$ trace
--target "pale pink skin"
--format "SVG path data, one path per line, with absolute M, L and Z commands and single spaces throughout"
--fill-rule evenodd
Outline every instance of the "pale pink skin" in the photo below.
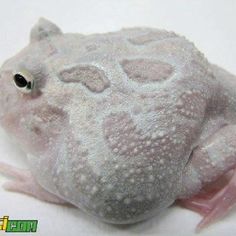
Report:
M 30 194 L 42 200 L 58 203 L 70 203 L 89 213 L 107 222 L 120 224 L 133 223 L 146 219 L 172 204 L 177 199 L 181 199 L 181 204 L 205 215 L 199 227 L 200 229 L 225 213 L 236 201 L 236 176 L 234 172 L 228 177 L 229 181 L 213 190 L 203 190 L 204 186 L 211 184 L 236 167 L 236 95 L 235 91 L 236 83 L 235 77 L 222 69 L 208 63 L 202 54 L 186 39 L 171 32 L 146 28 L 125 29 L 115 33 L 89 35 L 63 34 L 58 27 L 44 19 L 40 19 L 31 32 L 31 42 L 25 49 L 5 63 L 0 70 L 1 89 L 0 104 L 0 121 L 2 126 L 27 153 L 30 171 L 25 172 L 2 163 L 0 172 L 17 177 L 16 182 L 9 182 L 5 184 L 6 189 Z M 25 69 L 35 77 L 35 87 L 30 94 L 24 94 L 15 87 L 12 74 Z

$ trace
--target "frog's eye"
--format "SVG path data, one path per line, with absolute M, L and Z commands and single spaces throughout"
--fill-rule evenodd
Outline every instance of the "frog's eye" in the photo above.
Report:
M 30 73 L 26 72 L 16 72 L 18 73 L 14 73 L 13 77 L 14 83 L 17 89 L 21 91 L 23 93 L 30 93 L 32 90 L 34 86 L 34 79 L 32 75 Z

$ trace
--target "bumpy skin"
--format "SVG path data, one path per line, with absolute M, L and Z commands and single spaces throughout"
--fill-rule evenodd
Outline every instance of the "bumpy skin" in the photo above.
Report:
M 192 43 L 174 33 L 150 28 L 139 28 L 125 29 L 113 33 L 89 35 L 71 34 L 63 34 L 57 26 L 45 20 L 41 19 L 31 32 L 31 43 L 14 57 L 3 64 L 1 71 L 0 122 L 28 155 L 30 169 L 37 181 L 44 189 L 69 202 L 89 213 L 111 223 L 133 223 L 147 218 L 169 206 L 178 198 L 184 198 L 198 192 L 205 182 L 194 171 L 194 167 L 188 168 L 193 150 L 200 145 L 223 126 L 236 123 L 236 95 L 233 89 L 236 85 L 233 76 L 210 64 Z M 28 70 L 35 77 L 35 87 L 31 94 L 23 94 L 14 87 L 12 76 L 14 71 Z

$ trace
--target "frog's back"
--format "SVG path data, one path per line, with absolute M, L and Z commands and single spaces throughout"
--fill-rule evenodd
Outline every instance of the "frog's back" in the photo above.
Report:
M 52 39 L 52 43 L 58 53 L 56 59 L 51 62 L 55 68 L 62 70 L 61 65 L 63 65 L 65 69 L 77 64 L 88 66 L 89 67 L 83 69 L 85 75 L 91 73 L 96 73 L 96 69 L 102 73 L 104 77 L 108 77 L 110 84 L 109 88 L 122 90 L 127 93 L 135 91 L 138 93 L 143 93 L 157 90 L 161 88 L 167 87 L 171 84 L 176 85 L 177 81 L 183 80 L 187 77 L 194 77 L 195 80 L 204 75 L 203 74 L 208 71 L 208 62 L 200 52 L 195 48 L 194 44 L 190 42 L 183 37 L 179 36 L 172 32 L 150 28 L 128 28 L 115 32 L 100 34 L 83 35 L 79 34 L 68 34 Z M 89 65 L 94 66 L 92 70 Z M 188 89 L 188 83 L 185 88 Z M 101 92 L 105 91 L 101 89 Z

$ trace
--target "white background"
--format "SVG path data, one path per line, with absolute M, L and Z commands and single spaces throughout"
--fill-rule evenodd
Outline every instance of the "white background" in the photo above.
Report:
M 87 33 L 111 31 L 130 26 L 148 26 L 172 30 L 187 37 L 202 51 L 211 62 L 220 65 L 236 75 L 236 1 L 232 0 L 157 0 L 79 0 L 75 1 L 69 0 L 64 1 L 56 0 L 14 0 L 0 0 L 0 64 L 6 59 L 15 54 L 28 43 L 30 29 L 40 16 L 45 17 L 58 24 L 64 32 L 74 32 Z M 194 228 L 200 219 L 199 215 L 176 206 L 170 208 L 160 215 L 145 222 L 130 226 L 114 226 L 102 223 L 87 216 L 79 210 L 41 202 L 30 197 L 15 193 L 8 193 L 0 188 L 0 217 L 7 214 L 13 219 L 39 219 L 38 231 L 35 235 L 76 235 L 103 235 L 152 235 L 159 236 L 166 235 L 189 236 L 194 235 Z M 26 166 L 24 154 L 10 142 L 4 133 L 0 129 L 0 160 L 20 166 Z M 198 235 L 221 235 L 236 236 L 236 210 L 233 210 L 229 215 L 202 232 Z M 0 176 L 0 183 L 6 181 L 4 177 Z M 5 234 L 1 231 L 0 236 Z

